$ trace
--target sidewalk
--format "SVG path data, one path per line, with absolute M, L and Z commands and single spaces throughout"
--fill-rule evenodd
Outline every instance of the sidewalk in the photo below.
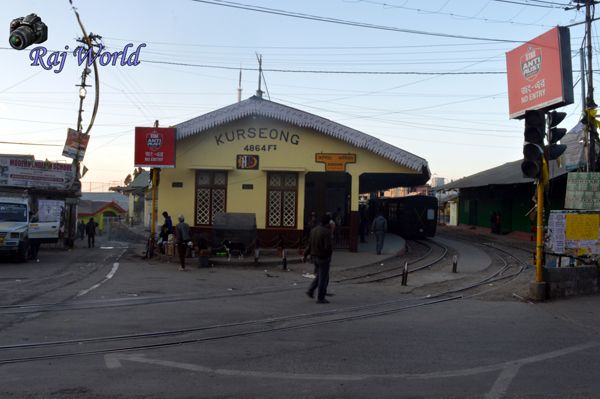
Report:
M 370 236 L 367 243 L 359 243 L 358 252 L 351 252 L 348 250 L 335 250 L 332 257 L 331 268 L 351 268 L 385 261 L 398 255 L 404 252 L 406 244 L 405 240 L 401 237 L 395 234 L 387 233 L 385 239 L 383 250 L 381 255 L 377 255 L 375 249 L 375 236 Z M 274 249 L 262 249 L 257 264 L 253 256 L 247 256 L 243 258 L 232 256 L 231 258 L 214 256 L 209 258 L 209 265 L 254 266 L 260 267 L 267 266 L 273 267 L 279 265 L 283 268 L 283 256 L 277 256 L 277 251 Z M 286 264 L 302 263 L 302 257 L 297 249 L 286 249 Z M 178 262 L 176 256 L 158 255 L 157 258 L 169 262 Z M 198 262 L 197 256 L 193 258 L 187 258 L 193 262 Z

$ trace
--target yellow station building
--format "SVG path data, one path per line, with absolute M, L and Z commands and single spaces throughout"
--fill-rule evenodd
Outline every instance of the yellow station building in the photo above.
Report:
M 210 231 L 216 214 L 222 212 L 255 213 L 258 245 L 262 247 L 271 247 L 282 240 L 286 248 L 300 248 L 306 221 L 312 211 L 320 215 L 326 212 L 339 212 L 343 218 L 338 245 L 356 252 L 359 220 L 359 193 L 369 193 L 394 187 L 424 184 L 431 177 L 426 160 L 361 132 L 327 119 L 255 96 L 176 125 L 176 168 L 162 170 L 158 190 L 158 215 L 165 211 L 174 216 L 183 215 L 194 231 Z

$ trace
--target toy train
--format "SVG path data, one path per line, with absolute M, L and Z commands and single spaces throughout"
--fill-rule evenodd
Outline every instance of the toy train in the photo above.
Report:
M 436 197 L 432 196 L 427 196 L 417 195 L 413 196 L 388 198 L 380 198 L 375 200 L 371 200 L 369 204 L 370 213 L 380 211 L 388 222 L 388 231 L 399 235 L 406 239 L 421 239 L 435 236 L 438 217 L 438 201 Z

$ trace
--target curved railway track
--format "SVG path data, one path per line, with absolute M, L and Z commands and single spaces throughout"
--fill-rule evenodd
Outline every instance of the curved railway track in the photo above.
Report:
M 408 269 L 408 273 L 413 273 L 430 267 L 442 261 L 448 252 L 448 247 L 434 241 L 429 240 L 427 241 L 413 241 L 425 247 L 426 253 L 414 259 L 406 260 L 395 260 L 386 268 L 368 272 L 335 280 L 336 283 L 342 283 L 351 282 L 361 284 L 372 282 L 379 282 L 392 279 L 397 278 L 402 276 L 405 265 L 414 266 Z M 437 254 L 432 255 L 434 246 L 441 251 Z M 369 268 L 378 267 L 375 263 L 374 265 L 368 265 Z M 352 269 L 345 269 L 345 271 L 351 270 L 355 272 L 358 268 Z M 360 267 L 365 269 L 365 266 Z
M 501 267 L 489 274 L 469 283 L 447 290 L 429 293 L 420 297 L 404 298 L 358 306 L 331 309 L 323 311 L 208 325 L 193 326 L 187 328 L 93 337 L 83 337 L 60 340 L 7 345 L 0 346 L 0 365 L 34 361 L 103 354 L 118 352 L 146 350 L 254 335 L 273 333 L 322 325 L 360 320 L 392 314 L 408 310 L 477 296 L 486 291 L 476 291 L 481 287 L 488 287 L 490 283 L 497 283 L 510 280 L 518 276 L 528 265 L 505 249 L 487 244 L 488 248 L 499 253 L 497 256 L 501 263 Z M 146 305 L 168 301 L 181 301 L 181 298 L 173 297 L 162 301 L 150 301 L 142 303 Z M 244 295 L 257 295 L 276 291 L 266 290 L 242 294 Z M 204 295 L 203 297 L 190 297 L 182 300 L 212 299 Z M 65 308 L 61 310 L 79 310 L 82 308 Z M 428 268 L 420 264 L 419 269 Z M 123 303 L 118 306 L 129 306 Z M 11 309 L 5 305 L 3 309 Z M 56 310 L 49 307 L 48 311 Z M 227 294 L 232 297 L 237 294 Z M 464 294 L 472 291 L 468 296 Z M 116 342 L 123 343 L 117 346 Z

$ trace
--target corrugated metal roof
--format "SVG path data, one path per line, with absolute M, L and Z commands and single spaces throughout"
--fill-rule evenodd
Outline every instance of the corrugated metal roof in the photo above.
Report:
M 486 186 L 493 185 L 502 185 L 528 183 L 533 183 L 534 179 L 522 177 L 521 165 L 522 159 L 517 161 L 509 162 L 497 167 L 489 169 L 444 185 L 440 189 L 444 190 Z M 559 168 L 555 161 L 550 161 L 550 175 L 552 179 L 566 173 L 564 167 Z
M 258 116 L 270 118 L 305 128 L 309 128 L 349 143 L 358 148 L 365 149 L 401 165 L 421 172 L 425 170 L 429 173 L 427 161 L 422 158 L 361 132 L 319 116 L 277 103 L 254 96 L 245 100 L 208 113 L 176 125 L 177 133 L 177 140 L 181 140 L 219 126 L 250 116 Z
M 518 160 L 504 164 L 500 166 L 471 175 L 447 184 L 441 187 L 445 190 L 457 188 L 462 188 L 477 187 L 491 185 L 529 183 L 533 182 L 533 179 L 523 177 L 520 165 L 522 161 Z

